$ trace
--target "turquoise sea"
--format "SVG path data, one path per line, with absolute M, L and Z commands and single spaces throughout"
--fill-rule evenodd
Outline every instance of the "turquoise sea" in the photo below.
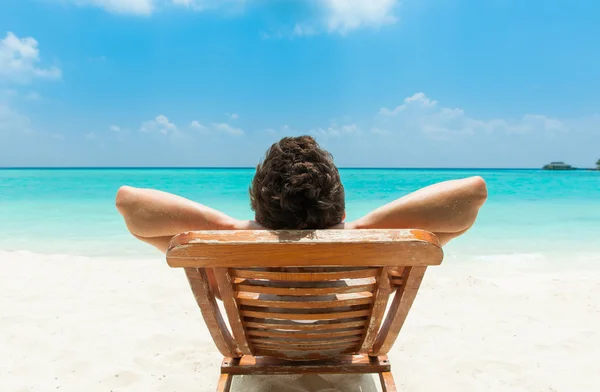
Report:
M 252 219 L 247 192 L 254 169 L 0 169 L 0 251 L 27 251 L 55 254 L 145 257 L 158 254 L 148 246 L 137 242 L 129 236 L 114 206 L 114 196 L 120 185 L 155 188 L 181 195 L 226 212 L 235 217 Z M 341 175 L 346 189 L 348 219 L 352 220 L 381 205 L 434 182 L 480 175 L 488 182 L 489 200 L 481 212 L 475 227 L 467 234 L 449 245 L 447 252 L 453 255 L 482 258 L 514 254 L 548 255 L 564 257 L 600 252 L 600 171 L 549 172 L 531 170 L 341 169 Z

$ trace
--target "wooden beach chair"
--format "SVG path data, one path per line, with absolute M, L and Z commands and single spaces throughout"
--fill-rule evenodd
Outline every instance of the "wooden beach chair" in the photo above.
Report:
M 183 233 L 173 238 L 167 256 L 169 266 L 184 268 L 195 298 L 216 346 L 224 356 L 217 391 L 229 391 L 233 375 L 331 373 L 378 373 L 385 392 L 396 391 L 387 354 L 396 339 L 414 300 L 427 267 L 440 264 L 443 256 L 437 237 L 430 233 L 418 230 L 325 230 L 321 231 L 207 231 Z M 220 310 L 215 295 L 222 297 L 227 322 Z M 392 293 L 393 297 L 386 312 Z

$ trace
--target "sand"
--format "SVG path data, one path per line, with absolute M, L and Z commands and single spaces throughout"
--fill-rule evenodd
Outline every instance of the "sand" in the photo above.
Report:
M 40 255 L 26 252 L 0 253 L 0 391 L 215 391 L 221 357 L 213 344 L 181 271 L 168 268 L 162 259 L 126 260 Z M 560 263 L 541 256 L 486 258 L 469 264 L 452 257 L 447 258 L 444 265 L 430 270 L 402 332 L 390 356 L 399 391 L 595 391 L 600 389 L 600 256 Z M 379 390 L 372 377 L 335 376 L 253 377 L 235 378 L 235 391 L 356 391 L 367 392 Z

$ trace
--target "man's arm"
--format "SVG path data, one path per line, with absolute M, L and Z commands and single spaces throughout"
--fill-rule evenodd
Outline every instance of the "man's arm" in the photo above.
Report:
M 134 188 L 127 186 L 123 186 L 118 190 L 116 198 L 116 207 L 123 217 L 130 232 L 137 238 L 154 246 L 163 252 L 167 250 L 172 237 L 182 232 L 198 230 L 223 230 L 259 228 L 255 223 L 246 221 L 239 221 L 223 213 L 179 196 L 155 190 Z
M 375 210 L 356 221 L 343 225 L 347 228 L 353 229 L 414 228 L 435 232 L 443 246 L 452 239 L 466 232 L 473 224 L 481 207 L 487 199 L 487 190 L 485 182 L 481 177 L 472 177 L 465 179 L 448 181 L 432 185 L 421 189 Z

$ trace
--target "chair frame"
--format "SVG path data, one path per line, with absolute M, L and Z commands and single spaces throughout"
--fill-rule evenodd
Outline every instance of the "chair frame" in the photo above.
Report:
M 167 262 L 171 267 L 184 269 L 192 291 L 211 335 L 218 349 L 224 357 L 217 391 L 229 391 L 233 376 L 247 374 L 378 373 L 384 392 L 396 391 L 390 363 L 386 355 L 393 345 L 413 303 L 428 266 L 441 264 L 443 253 L 436 235 L 422 230 L 387 230 L 263 231 L 204 231 L 183 233 L 173 238 L 167 253 Z M 335 291 L 335 300 L 322 302 L 306 301 L 280 302 L 289 308 L 277 310 L 282 313 L 263 313 L 261 309 L 249 305 L 271 306 L 273 302 L 260 299 L 266 294 L 244 295 L 245 282 L 277 282 L 276 287 L 253 286 L 252 290 L 286 296 L 289 290 L 312 297 Z M 282 318 L 291 323 L 296 319 L 315 320 L 321 335 L 311 335 L 302 329 L 284 335 L 291 338 L 301 337 L 305 340 L 271 341 L 269 336 L 283 336 L 263 331 L 264 338 L 250 335 L 249 330 L 258 331 L 253 323 L 264 328 L 265 314 L 273 315 L 270 319 Z M 299 286 L 298 281 L 335 283 L 340 279 L 368 276 L 371 283 L 350 288 L 288 288 L 288 284 Z M 332 338 L 323 342 L 311 340 L 310 336 L 330 336 L 321 330 L 351 325 L 357 319 L 361 320 L 360 336 Z M 368 290 L 368 302 L 355 295 L 350 300 L 340 301 L 340 293 L 360 290 Z M 222 296 L 229 328 L 217 304 L 218 295 Z M 334 313 L 321 314 L 315 306 L 329 307 Z M 327 317 L 335 318 L 331 327 L 325 325 Z M 338 335 L 344 335 L 347 330 L 339 329 Z M 393 293 L 393 298 L 388 310 L 388 301 Z M 293 328 L 314 329 L 302 326 Z M 298 270 L 289 272 L 291 266 Z M 348 303 L 354 306 L 340 306 Z

